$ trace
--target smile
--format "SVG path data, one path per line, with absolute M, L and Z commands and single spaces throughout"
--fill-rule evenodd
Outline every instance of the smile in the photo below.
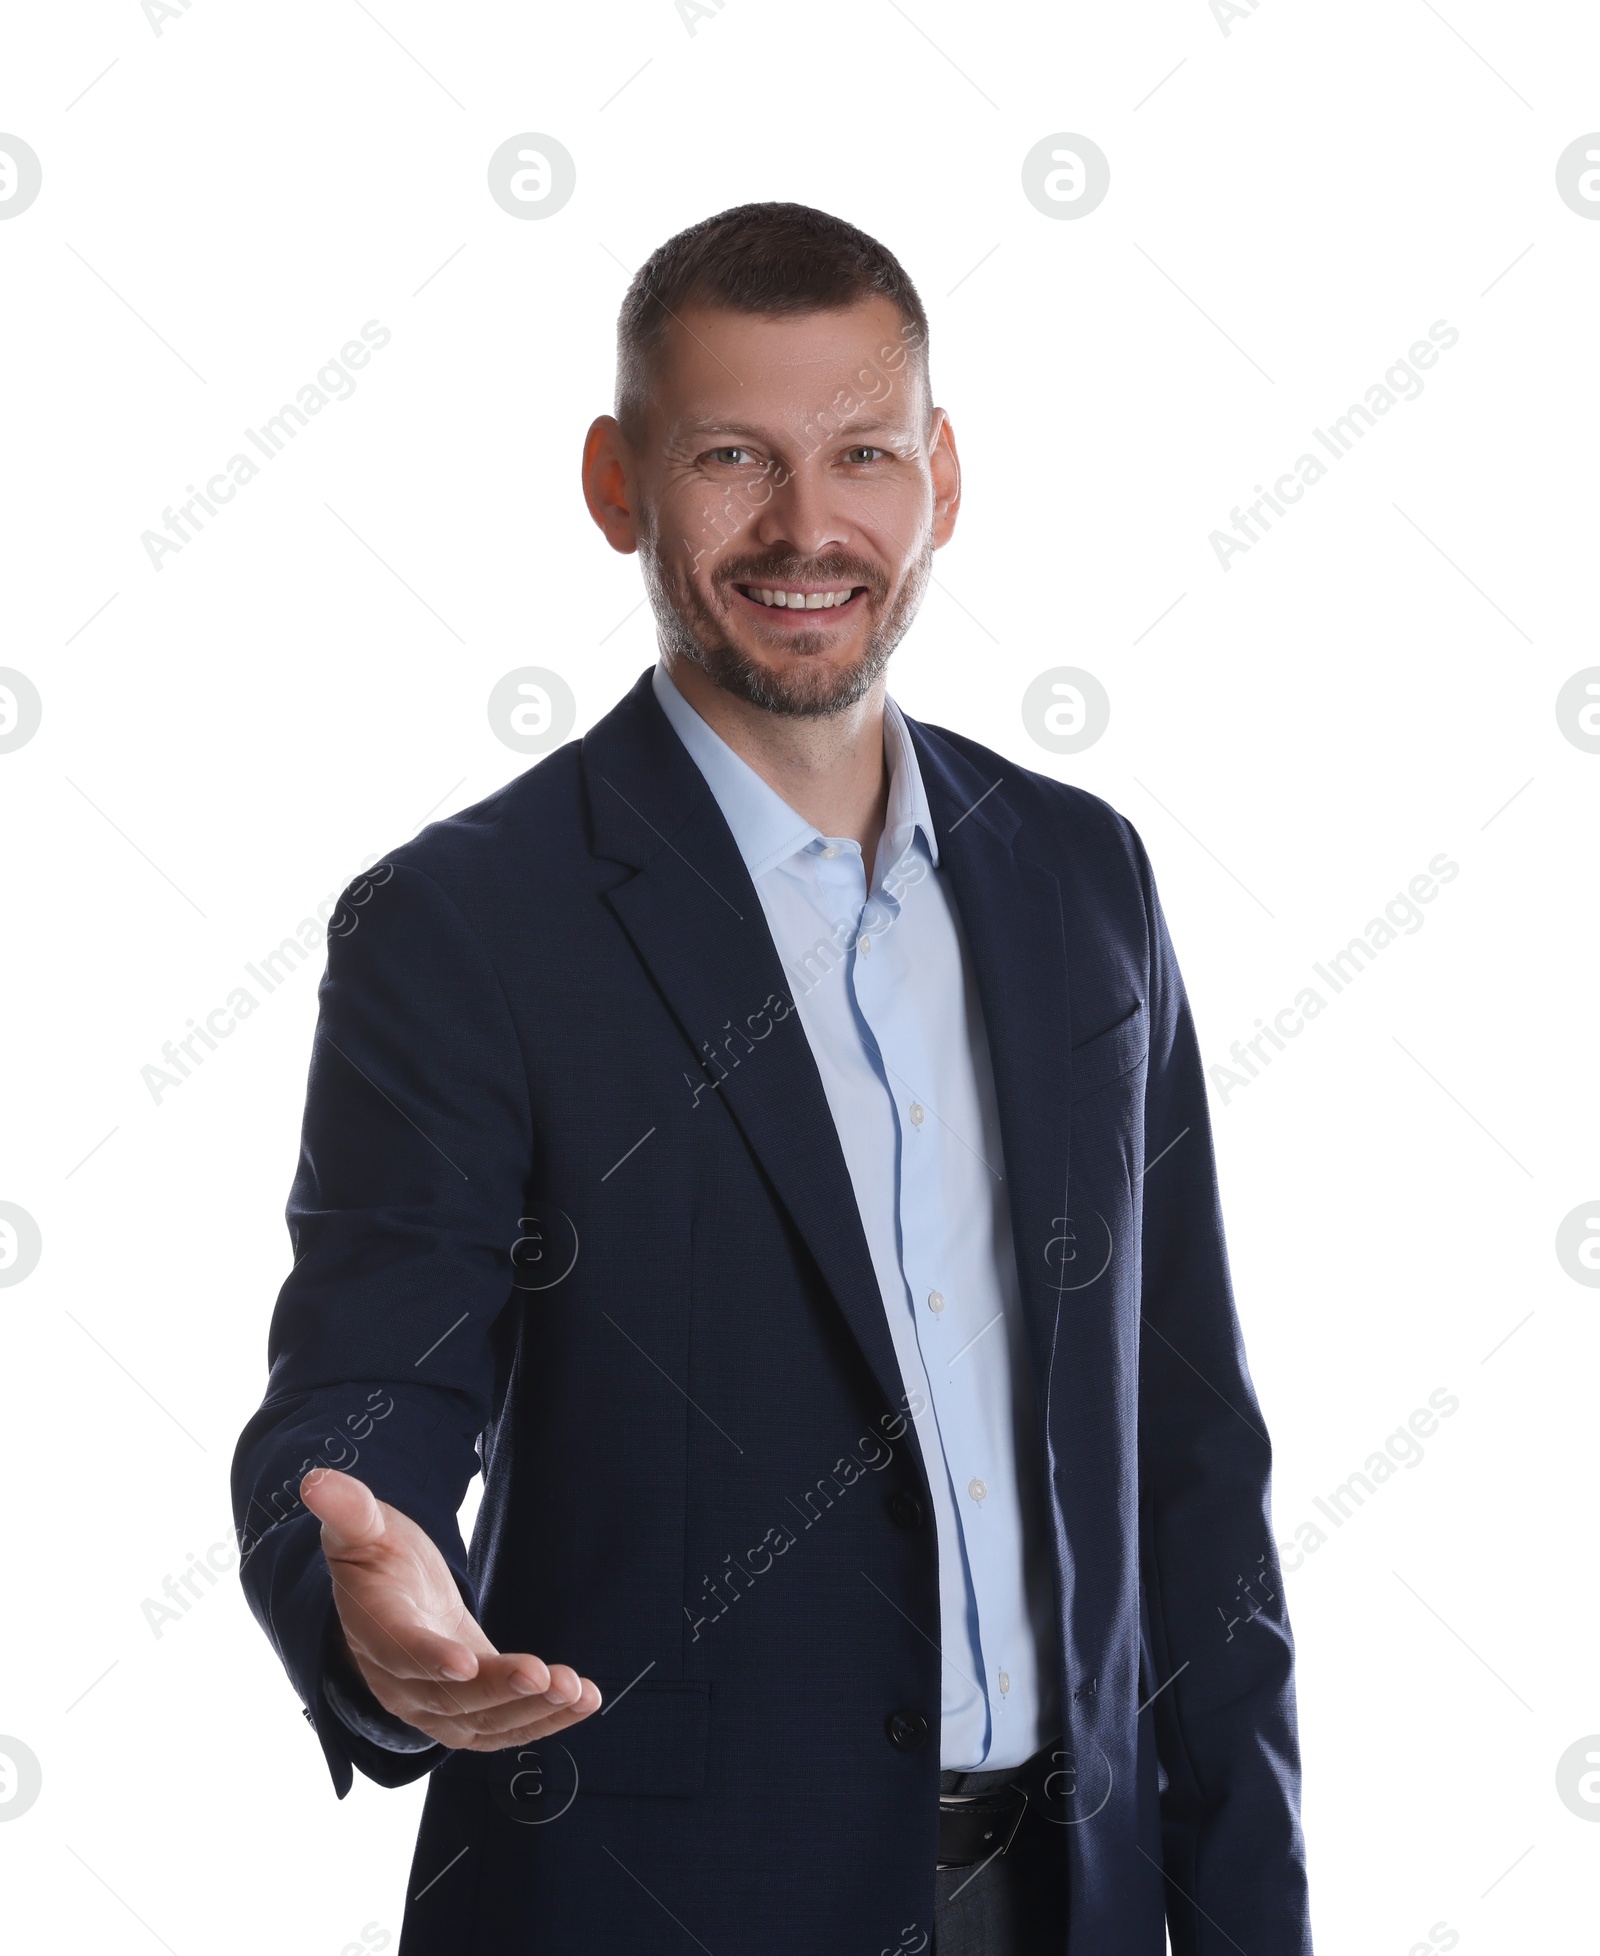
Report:
M 836 611 L 849 606 L 856 597 L 864 594 L 866 587 L 853 585 L 804 590 L 737 584 L 733 588 L 747 601 L 767 609 L 814 612 L 824 610 Z

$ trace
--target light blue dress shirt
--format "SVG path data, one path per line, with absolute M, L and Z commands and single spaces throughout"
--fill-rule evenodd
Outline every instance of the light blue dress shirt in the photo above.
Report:
M 653 675 L 654 694 L 715 796 L 753 880 L 821 1077 L 853 1185 L 902 1375 L 929 1475 L 939 1557 L 942 1675 L 941 1766 L 951 1770 L 1018 1766 L 1059 1732 L 1052 1585 L 1045 1542 L 1038 1443 L 986 1030 L 959 918 L 944 876 L 915 751 L 899 708 L 885 701 L 885 751 L 890 781 L 886 820 L 868 893 L 862 851 L 854 839 L 825 836 L 792 808 L 692 709 L 659 663 Z

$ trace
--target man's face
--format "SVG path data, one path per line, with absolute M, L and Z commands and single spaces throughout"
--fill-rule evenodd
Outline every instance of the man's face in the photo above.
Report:
M 595 422 L 585 452 L 585 486 L 591 510 L 616 549 L 638 550 L 665 654 L 700 666 L 721 688 L 767 710 L 792 716 L 836 713 L 867 695 L 921 605 L 934 551 L 950 536 L 959 499 L 959 468 L 947 420 L 928 404 L 921 357 L 892 302 L 876 298 L 845 309 L 783 318 L 692 308 L 668 324 L 638 446 L 629 445 L 610 416 Z

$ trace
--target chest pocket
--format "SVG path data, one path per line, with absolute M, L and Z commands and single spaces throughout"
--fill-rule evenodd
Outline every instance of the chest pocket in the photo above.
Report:
M 1075 1105 L 1135 1069 L 1147 1058 L 1149 1042 L 1148 1012 L 1144 1001 L 1138 1001 L 1130 1012 L 1110 1027 L 1073 1047 L 1071 1054 L 1072 1079 L 1071 1102 Z

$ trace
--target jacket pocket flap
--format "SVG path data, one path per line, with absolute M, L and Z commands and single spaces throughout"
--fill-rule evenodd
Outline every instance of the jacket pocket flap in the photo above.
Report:
M 486 1780 L 503 1795 L 517 1779 L 523 1794 L 542 1779 L 556 1806 L 570 1791 L 631 1796 L 691 1796 L 704 1788 L 710 1685 L 702 1682 L 658 1682 L 596 1679 L 602 1694 L 602 1710 L 550 1738 L 495 1752 L 454 1751 L 435 1769 L 440 1775 Z
M 1072 1081 L 1071 1096 L 1073 1105 L 1137 1067 L 1148 1055 L 1148 1017 L 1145 1004 L 1141 999 L 1121 1021 L 1075 1046 L 1071 1053 Z

